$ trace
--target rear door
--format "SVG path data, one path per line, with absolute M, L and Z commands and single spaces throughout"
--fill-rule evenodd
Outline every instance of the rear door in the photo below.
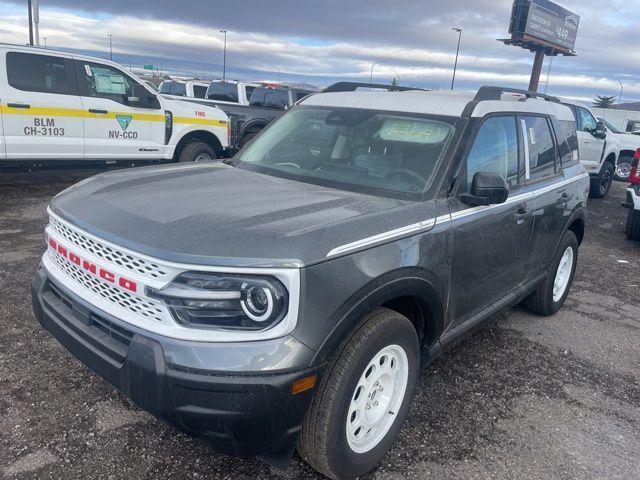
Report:
M 596 130 L 597 121 L 590 111 L 583 107 L 577 106 L 574 111 L 577 113 L 577 123 L 580 160 L 583 164 L 589 173 L 598 173 L 605 146 L 605 140 L 597 138 L 591 133 Z
M 529 252 L 533 221 L 533 206 L 529 201 L 528 191 L 524 179 L 523 145 L 515 116 L 501 114 L 483 119 L 466 159 L 456 194 L 469 191 L 474 174 L 478 172 L 497 172 L 510 184 L 509 197 L 504 204 L 475 207 L 464 204 L 455 196 L 450 198 L 453 241 L 452 271 L 450 297 L 450 319 L 454 324 L 462 322 L 504 297 L 526 279 L 525 264 Z
M 84 133 L 82 104 L 80 99 L 71 57 L 61 54 L 50 55 L 40 52 L 9 51 L 3 54 L 2 62 L 6 67 L 2 73 L 3 92 L 2 105 L 6 158 L 12 160 L 50 159 L 65 160 L 83 159 L 84 150 Z
M 164 150 L 165 120 L 164 111 L 160 108 L 146 108 L 130 105 L 129 98 L 134 96 L 134 85 L 155 96 L 153 92 L 123 71 L 110 65 L 76 59 L 75 63 L 80 92 L 85 111 L 85 159 L 130 159 L 161 158 Z

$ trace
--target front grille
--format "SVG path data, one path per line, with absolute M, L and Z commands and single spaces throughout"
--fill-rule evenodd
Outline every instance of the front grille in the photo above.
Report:
M 67 275 L 78 283 L 106 300 L 115 304 L 147 319 L 152 319 L 160 322 L 164 322 L 166 310 L 161 302 L 140 297 L 134 294 L 118 289 L 108 282 L 99 278 L 91 276 L 69 260 L 56 251 L 49 249 L 49 254 L 51 258 L 60 269 Z
M 111 339 L 116 341 L 125 346 L 129 346 L 129 345 L 134 334 L 128 330 L 117 325 L 101 316 L 89 311 L 86 316 L 84 322 L 100 331 Z M 48 287 L 52 295 L 62 302 L 67 307 L 73 310 L 75 306 L 73 300 L 69 297 L 60 289 L 56 285 L 49 281 L 48 283 Z
M 109 262 L 113 263 L 130 271 L 134 272 L 160 280 L 168 278 L 170 274 L 162 267 L 152 262 L 97 241 L 64 223 L 54 216 L 50 214 L 50 228 L 63 238 L 86 251 L 91 253 Z

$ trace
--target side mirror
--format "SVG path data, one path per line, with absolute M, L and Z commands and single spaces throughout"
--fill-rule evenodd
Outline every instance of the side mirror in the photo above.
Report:
M 604 122 L 602 121 L 598 121 L 595 130 L 592 131 L 592 135 L 597 138 L 601 139 L 605 139 L 607 135 L 606 130 L 606 126 Z
M 127 97 L 127 104 L 138 107 L 145 108 L 160 108 L 158 100 L 156 95 L 149 92 L 146 88 L 139 84 L 135 84 L 132 88 L 131 95 Z
M 509 193 L 509 186 L 504 178 L 496 172 L 478 172 L 474 174 L 471 186 L 471 193 L 463 193 L 459 195 L 460 200 L 466 204 L 474 206 L 499 204 L 503 203 L 507 200 Z

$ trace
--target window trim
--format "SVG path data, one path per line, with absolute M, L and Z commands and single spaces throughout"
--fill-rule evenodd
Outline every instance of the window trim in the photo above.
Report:
M 30 52 L 18 51 L 8 51 L 5 56 L 5 67 L 8 85 L 16 90 L 24 92 L 49 94 L 50 95 L 56 95 L 79 96 L 79 87 L 76 73 L 74 67 L 72 58 L 64 56 Z M 16 56 L 35 56 L 49 58 L 59 59 L 63 61 L 70 85 L 70 92 L 65 93 L 40 90 L 26 89 L 18 87 L 12 84 L 9 75 L 9 57 Z

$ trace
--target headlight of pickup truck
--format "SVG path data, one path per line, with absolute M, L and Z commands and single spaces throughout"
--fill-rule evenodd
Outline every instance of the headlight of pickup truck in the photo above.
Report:
M 206 273 L 183 273 L 167 286 L 159 290 L 148 288 L 148 296 L 160 299 L 167 305 L 173 317 L 177 322 L 186 326 L 201 328 L 214 328 L 228 330 L 265 330 L 279 323 L 287 315 L 288 301 L 288 292 L 284 285 L 275 277 L 254 275 Z

